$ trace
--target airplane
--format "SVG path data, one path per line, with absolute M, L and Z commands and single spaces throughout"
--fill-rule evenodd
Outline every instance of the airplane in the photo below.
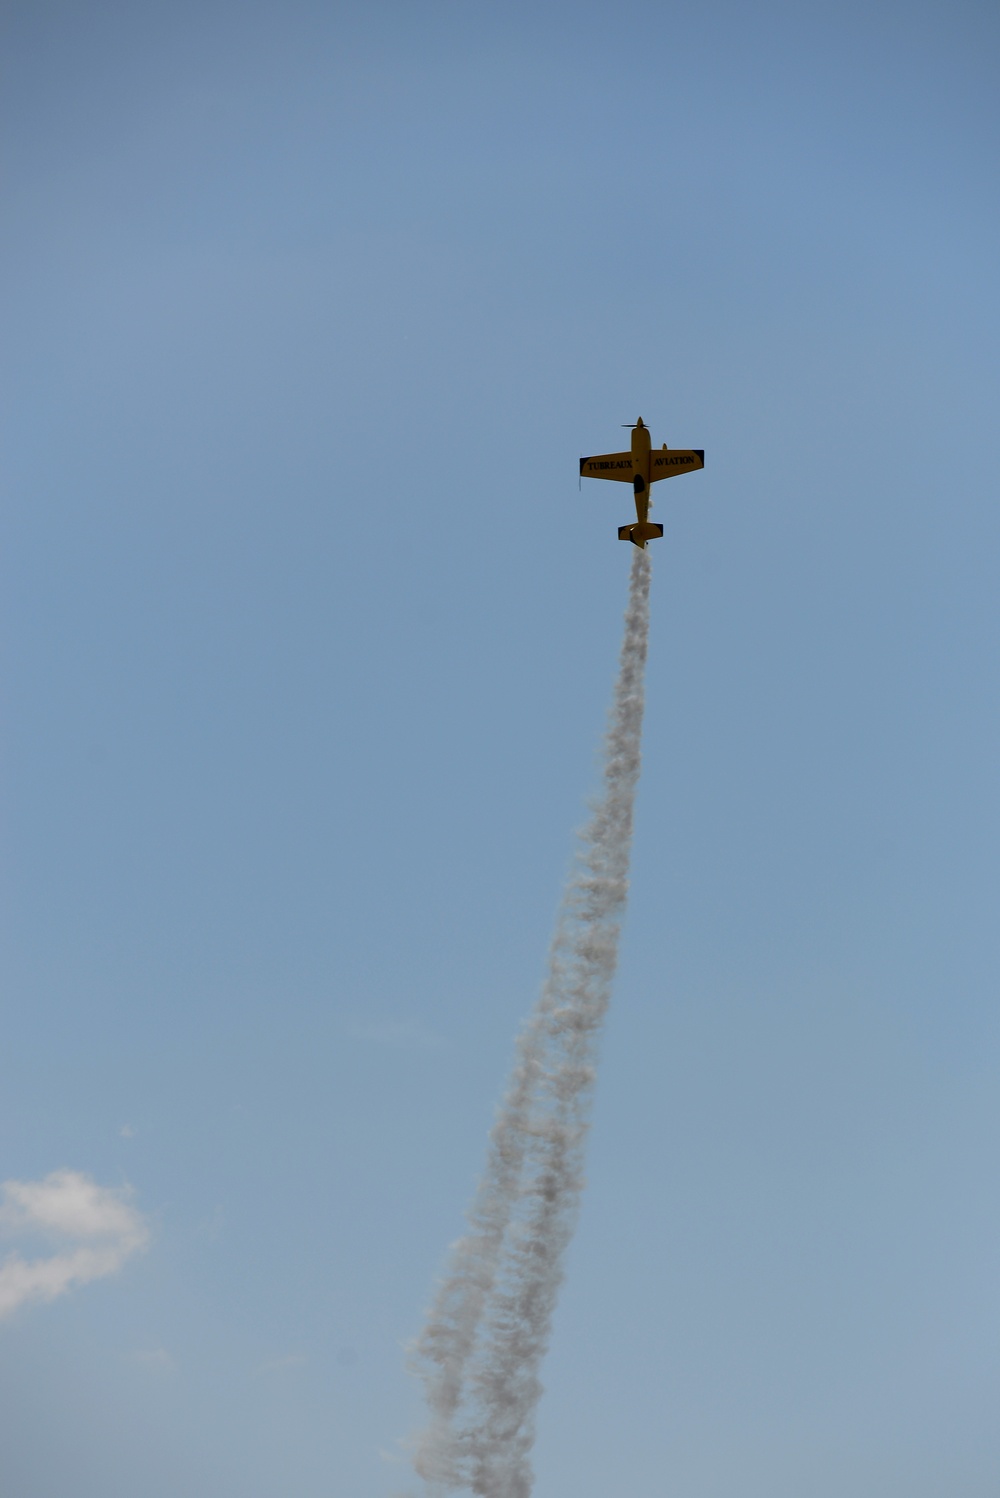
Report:
M 645 550 L 648 540 L 663 536 L 663 526 L 649 521 L 648 514 L 650 505 L 649 486 L 656 481 L 704 468 L 704 450 L 669 450 L 665 442 L 662 449 L 652 449 L 649 432 L 640 416 L 632 428 L 631 451 L 581 458 L 579 473 L 583 476 L 627 482 L 632 481 L 638 522 L 618 527 L 618 539 L 628 540 Z

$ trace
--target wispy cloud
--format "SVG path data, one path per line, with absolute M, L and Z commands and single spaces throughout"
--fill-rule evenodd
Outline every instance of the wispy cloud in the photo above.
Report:
M 130 1190 L 102 1187 L 81 1172 L 61 1168 L 37 1182 L 7 1181 L 0 1188 L 0 1235 L 7 1238 L 40 1238 L 51 1244 L 54 1251 L 27 1259 L 15 1249 L 0 1264 L 0 1317 L 9 1315 L 24 1304 L 54 1300 L 74 1287 L 117 1272 L 131 1255 L 145 1247 L 150 1237 L 146 1221 L 130 1201 Z
M 131 1361 L 153 1372 L 173 1372 L 176 1368 L 175 1360 L 167 1350 L 160 1348 L 141 1350 L 131 1354 Z
M 415 1050 L 439 1050 L 447 1044 L 444 1038 L 429 1032 L 411 1020 L 384 1020 L 349 1025 L 348 1032 L 353 1038 L 373 1044 L 395 1048 Z
M 213 1243 L 218 1241 L 224 1230 L 226 1223 L 225 1212 L 222 1204 L 217 1204 L 211 1214 L 199 1224 L 196 1230 L 198 1234 L 203 1236 Z
M 279 1374 L 291 1369 L 303 1366 L 307 1360 L 305 1355 L 300 1353 L 290 1353 L 267 1360 L 257 1366 L 256 1371 L 258 1375 L 268 1375 Z

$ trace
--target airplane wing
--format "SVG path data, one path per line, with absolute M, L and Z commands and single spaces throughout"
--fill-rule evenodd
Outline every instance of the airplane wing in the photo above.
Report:
M 650 481 L 654 482 L 683 473 L 697 470 L 704 467 L 704 450 L 678 450 L 652 449 L 650 456 Z
M 633 459 L 630 451 L 581 458 L 580 463 L 580 474 L 583 476 L 627 482 L 631 483 L 633 476 Z

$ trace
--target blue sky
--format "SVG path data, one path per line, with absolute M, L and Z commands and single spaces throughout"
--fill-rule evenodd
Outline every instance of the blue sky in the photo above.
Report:
M 594 773 L 625 599 L 627 491 L 576 481 L 578 456 L 615 447 L 640 412 L 658 443 L 705 448 L 707 469 L 658 495 L 647 728 L 629 918 L 599 1089 L 587 1194 L 547 1365 L 536 1464 L 544 1498 L 683 1493 L 686 1498 L 994 1498 L 1000 1478 L 1000 1023 L 996 430 L 1000 243 L 996 10 L 984 4 L 228 4 L 14 3 L 3 19 L 4 406 L 3 1047 L 0 1057 L 0 1179 L 22 1184 L 0 1212 L 5 1252 L 60 1258 L 96 1244 L 106 1268 L 0 1320 L 0 1487 L 13 1498 L 390 1498 L 410 1487 L 403 1443 L 422 1413 L 403 1360 L 472 1187 L 516 1030 L 540 982 L 552 915 Z

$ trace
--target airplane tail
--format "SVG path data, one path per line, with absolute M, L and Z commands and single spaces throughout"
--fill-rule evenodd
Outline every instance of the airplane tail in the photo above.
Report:
M 644 549 L 648 540 L 662 537 L 664 532 L 663 525 L 647 521 L 622 526 L 618 527 L 618 538 L 622 540 L 629 540 L 639 548 Z

